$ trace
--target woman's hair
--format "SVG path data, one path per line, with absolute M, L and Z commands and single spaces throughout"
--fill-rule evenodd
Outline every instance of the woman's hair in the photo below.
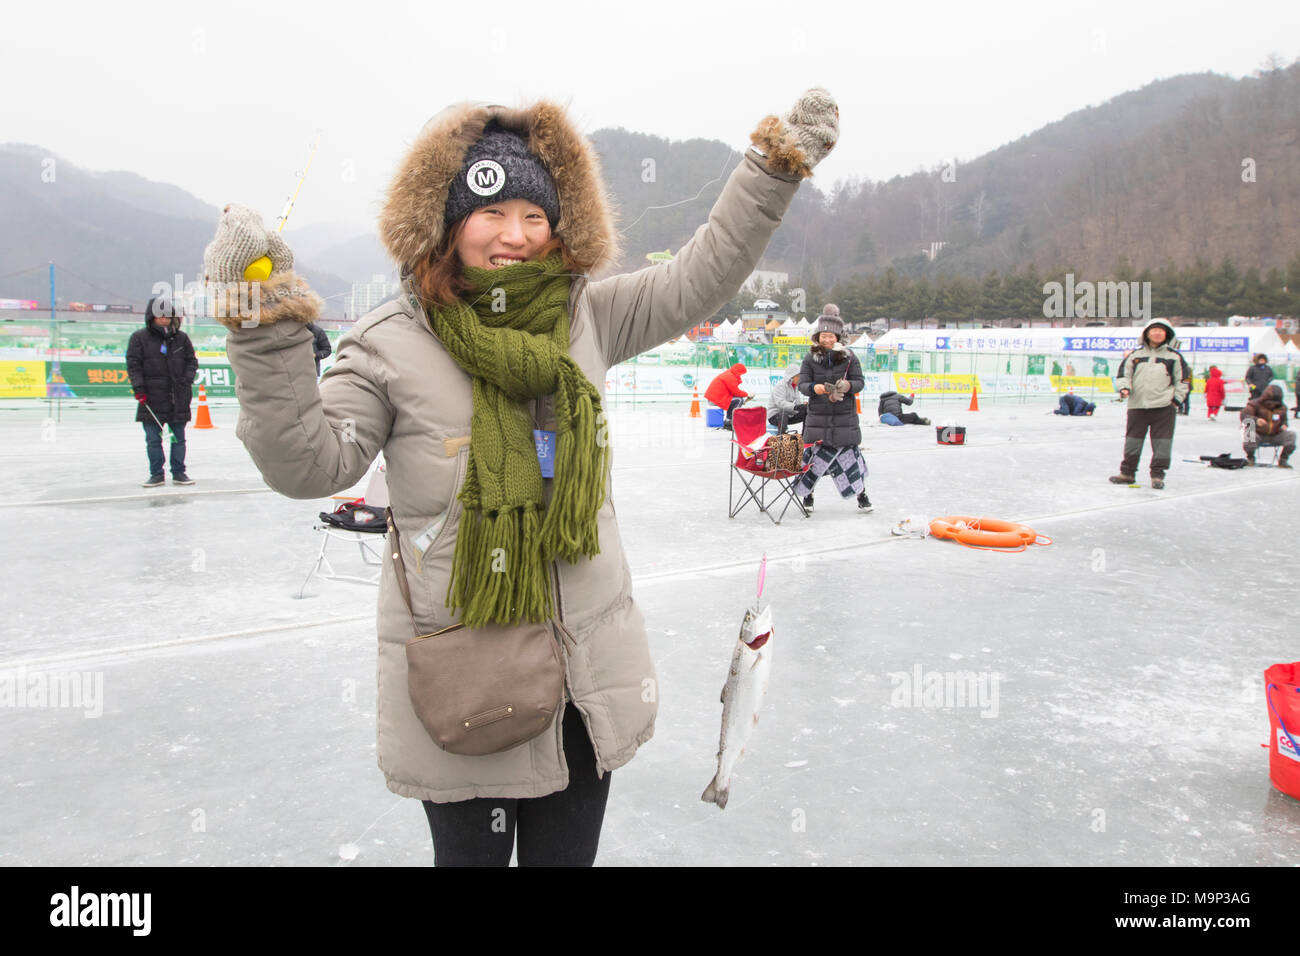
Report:
M 413 279 L 422 299 L 426 302 L 437 307 L 445 307 L 460 298 L 471 287 L 463 273 L 463 265 L 455 248 L 467 220 L 467 215 L 449 229 L 438 247 L 427 259 L 417 262 L 412 270 Z M 553 235 L 533 258 L 542 259 L 558 251 L 562 254 L 565 269 L 574 274 L 584 271 L 561 238 Z

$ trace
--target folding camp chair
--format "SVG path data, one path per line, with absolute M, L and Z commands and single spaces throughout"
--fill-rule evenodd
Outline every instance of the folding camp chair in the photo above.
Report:
M 381 462 L 372 473 L 363 496 L 341 495 L 332 496 L 332 500 L 342 503 L 332 512 L 321 512 L 314 529 L 322 533 L 321 545 L 314 564 L 299 592 L 300 599 L 312 577 L 374 585 L 378 585 L 383 565 L 383 544 L 387 530 L 385 515 L 388 499 L 384 466 Z M 335 540 L 357 545 L 363 566 L 375 569 L 365 576 L 336 573 L 327 555 L 328 545 Z
M 729 448 L 729 461 L 732 446 L 735 450 L 735 460 L 731 462 L 729 481 L 729 517 L 734 518 L 751 500 L 774 524 L 780 524 L 792 502 L 805 518 L 810 514 L 794 491 L 794 483 L 812 465 L 807 450 L 815 445 L 801 444 L 797 468 L 780 467 L 771 455 L 772 448 L 767 431 L 766 408 L 760 407 L 737 408 L 733 414 L 734 435 Z M 783 499 L 784 504 L 778 517 L 771 512 Z

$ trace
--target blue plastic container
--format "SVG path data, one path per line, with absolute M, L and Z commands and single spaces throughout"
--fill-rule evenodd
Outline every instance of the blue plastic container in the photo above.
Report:
M 706 410 L 705 422 L 707 427 L 714 428 L 722 428 L 725 422 L 725 413 L 723 409 L 711 407 Z

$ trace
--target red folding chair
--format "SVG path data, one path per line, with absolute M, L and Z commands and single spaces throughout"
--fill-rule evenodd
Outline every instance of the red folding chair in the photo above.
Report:
M 800 468 L 793 470 L 780 468 L 768 460 L 770 449 L 767 430 L 767 413 L 764 407 L 741 407 L 733 412 L 733 437 L 730 442 L 735 451 L 735 460 L 731 462 L 729 481 L 729 517 L 734 518 L 751 500 L 774 524 L 780 524 L 792 502 L 805 518 L 810 514 L 794 491 L 794 483 L 811 466 L 811 458 L 806 451 L 816 445 L 801 444 Z M 772 509 L 784 499 L 779 516 L 773 516 Z M 768 497 L 774 484 L 776 489 L 772 499 Z

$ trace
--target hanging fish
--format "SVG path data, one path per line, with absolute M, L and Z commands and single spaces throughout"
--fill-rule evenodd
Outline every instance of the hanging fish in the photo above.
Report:
M 716 803 L 720 810 L 726 807 L 729 796 L 732 773 L 758 720 L 758 711 L 766 691 L 770 674 L 773 630 L 770 605 L 759 610 L 756 602 L 755 606 L 747 609 L 732 658 L 727 679 L 721 694 L 723 710 L 716 774 L 700 798 L 704 802 Z M 760 598 L 766 561 L 764 557 L 759 580 Z

